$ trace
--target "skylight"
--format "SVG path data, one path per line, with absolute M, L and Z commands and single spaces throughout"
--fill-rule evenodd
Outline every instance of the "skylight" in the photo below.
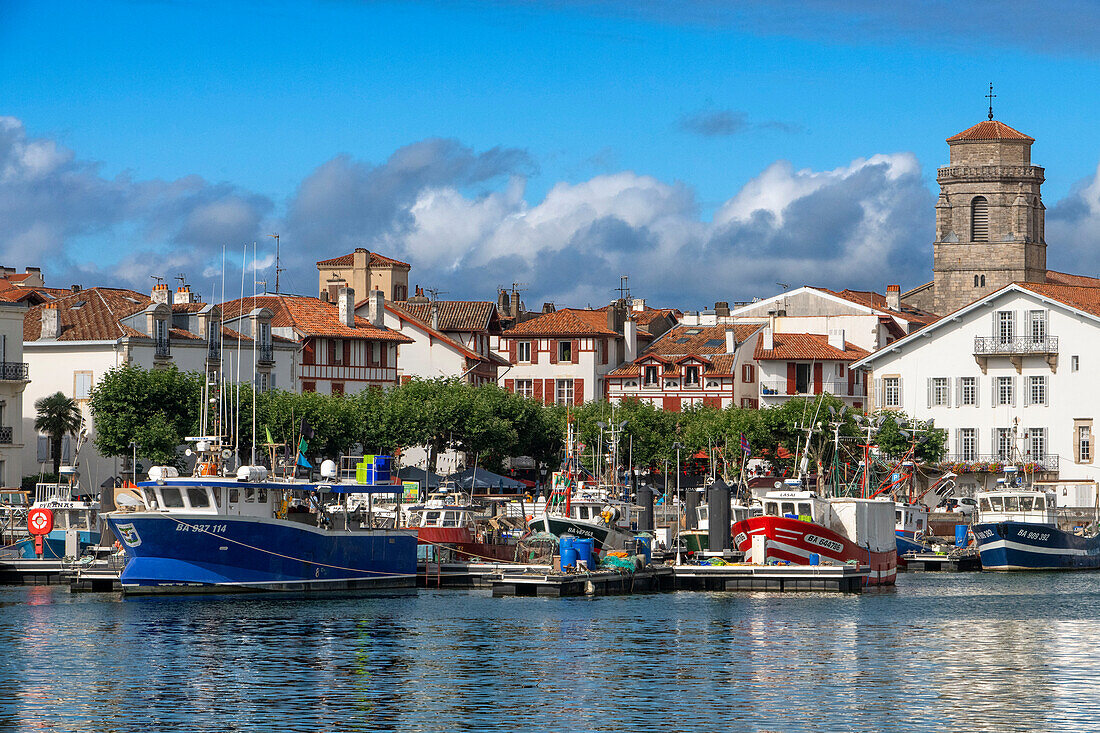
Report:
M 725 344 L 725 339 L 708 339 L 704 344 L 705 347 L 719 347 Z
M 686 343 L 690 341 L 690 339 L 686 337 L 682 337 L 675 340 L 674 343 L 679 344 L 681 344 Z
M 86 301 L 77 301 L 70 306 L 70 309 L 73 310 L 78 309 L 86 305 Z
M 691 329 L 689 329 L 684 332 L 688 335 L 697 335 L 701 333 L 701 329 L 695 328 Z

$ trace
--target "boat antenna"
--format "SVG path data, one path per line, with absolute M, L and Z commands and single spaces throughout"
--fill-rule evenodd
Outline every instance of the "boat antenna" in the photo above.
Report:
M 250 465 L 256 465 L 256 439 L 257 389 L 258 385 L 257 372 L 257 346 L 259 338 L 258 318 L 256 322 L 257 326 L 252 332 L 253 349 L 252 402 L 252 422 L 251 449 Z M 256 288 L 257 282 L 254 277 L 252 300 L 252 311 L 256 312 L 256 299 L 257 295 Z M 256 241 L 253 245 L 253 265 L 255 269 L 256 257 Z M 276 279 L 278 279 L 278 265 L 276 271 Z
M 235 457 L 234 466 L 239 458 L 240 420 L 240 402 L 241 384 L 240 380 L 241 358 L 242 336 L 238 331 L 237 346 L 236 373 L 235 377 L 236 385 L 235 414 L 234 427 L 234 453 Z M 240 297 L 243 307 L 244 296 L 245 276 L 245 272 L 247 268 L 247 243 L 242 248 L 242 263 Z

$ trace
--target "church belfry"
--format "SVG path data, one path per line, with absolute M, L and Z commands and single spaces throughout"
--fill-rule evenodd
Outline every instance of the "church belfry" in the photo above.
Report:
M 947 139 L 950 151 L 950 164 L 937 170 L 940 193 L 936 206 L 936 240 L 934 244 L 934 312 L 943 316 L 1014 281 L 1046 282 L 1046 245 L 1044 239 L 1044 210 L 1040 189 L 1044 179 L 1044 168 L 1031 165 L 1030 152 L 1034 139 L 992 118 L 992 106 L 989 119 Z

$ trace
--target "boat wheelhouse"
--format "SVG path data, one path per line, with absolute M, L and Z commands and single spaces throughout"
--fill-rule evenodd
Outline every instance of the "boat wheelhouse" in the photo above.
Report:
M 509 542 L 502 526 L 494 526 L 482 507 L 473 503 L 469 495 L 449 487 L 443 486 L 430 495 L 424 503 L 406 506 L 403 522 L 407 528 L 416 530 L 419 545 L 435 548 L 427 553 L 435 557 L 450 555 L 453 560 L 513 560 L 515 556 L 515 543 Z
M 70 466 L 62 466 L 60 473 L 66 480 L 56 483 L 36 483 L 33 503 L 26 509 L 39 508 L 50 511 L 53 529 L 43 537 L 41 559 L 54 560 L 79 557 L 88 547 L 98 545 L 101 535 L 98 498 L 85 495 L 80 490 L 75 469 Z M 25 559 L 34 559 L 38 557 L 34 539 L 29 537 L 20 541 L 16 546 L 18 554 Z M 26 515 L 23 511 L 24 528 Z

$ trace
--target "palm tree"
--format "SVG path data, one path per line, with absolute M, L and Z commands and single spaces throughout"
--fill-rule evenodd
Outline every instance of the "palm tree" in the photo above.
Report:
M 59 474 L 61 459 L 63 436 L 76 433 L 80 429 L 83 419 L 81 411 L 74 399 L 68 397 L 60 391 L 36 400 L 34 404 L 37 414 L 34 426 L 37 431 L 50 436 L 54 475 Z

